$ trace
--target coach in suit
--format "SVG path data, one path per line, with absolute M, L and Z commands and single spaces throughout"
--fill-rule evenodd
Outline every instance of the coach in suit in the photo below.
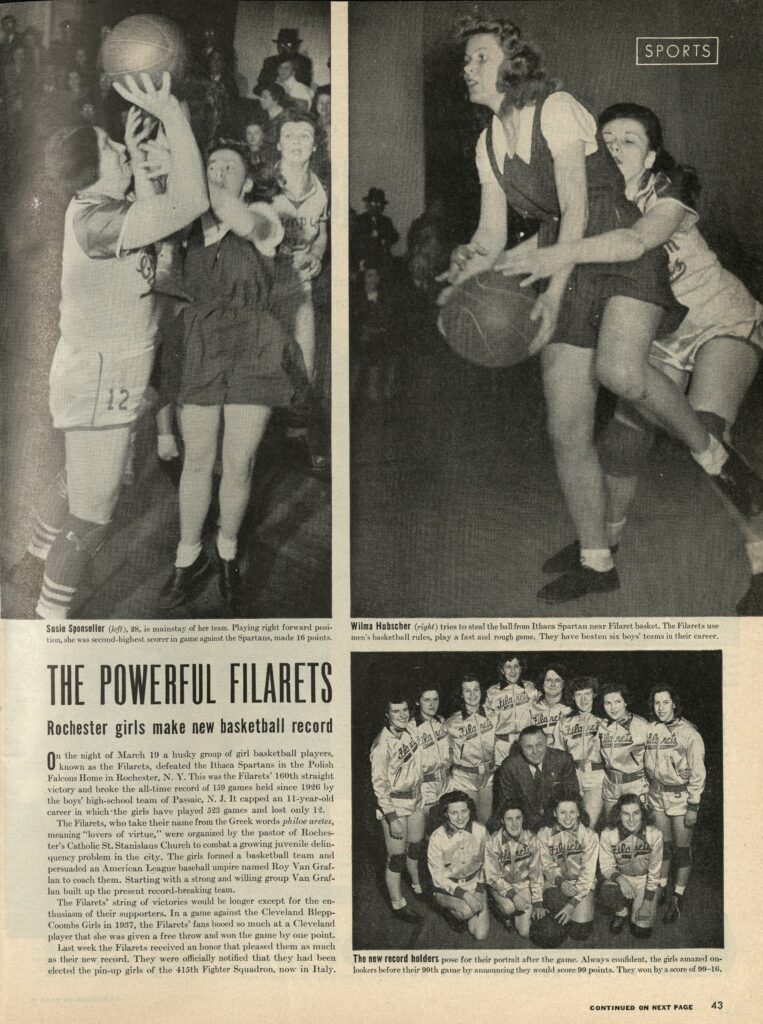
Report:
M 547 737 L 540 726 L 531 725 L 522 730 L 517 743 L 502 763 L 497 775 L 498 808 L 508 802 L 523 808 L 525 826 L 535 832 L 544 822 L 545 810 L 552 797 L 561 792 L 573 799 L 579 796 L 579 786 L 573 759 L 568 753 L 549 746 Z

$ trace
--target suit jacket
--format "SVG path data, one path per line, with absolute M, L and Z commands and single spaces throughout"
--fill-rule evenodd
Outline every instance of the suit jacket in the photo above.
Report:
M 568 753 L 554 748 L 547 748 L 541 768 L 540 798 L 536 793 L 534 780 L 529 765 L 516 744 L 510 754 L 502 763 L 498 773 L 498 801 L 499 807 L 507 800 L 515 801 L 523 808 L 525 828 L 535 831 L 542 825 L 547 805 L 553 796 L 562 792 L 576 798 L 580 792 L 574 761 Z

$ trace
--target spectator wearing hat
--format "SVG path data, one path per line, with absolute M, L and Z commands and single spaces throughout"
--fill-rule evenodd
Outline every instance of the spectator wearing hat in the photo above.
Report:
M 277 81 L 279 64 L 285 59 L 291 60 L 293 64 L 293 70 L 296 81 L 307 87 L 311 87 L 313 78 L 313 68 L 311 59 L 306 55 L 298 51 L 302 41 L 299 37 L 299 29 L 281 28 L 278 33 L 277 39 L 273 40 L 277 47 L 278 53 L 264 59 L 257 81 L 257 89 L 271 85 Z
M 354 227 L 355 235 L 354 244 L 357 263 L 375 262 L 381 267 L 387 267 L 391 260 L 391 250 L 399 239 L 399 235 L 393 224 L 392 220 L 382 212 L 388 203 L 383 188 L 371 187 L 363 200 L 366 206 L 366 212 L 357 217 Z

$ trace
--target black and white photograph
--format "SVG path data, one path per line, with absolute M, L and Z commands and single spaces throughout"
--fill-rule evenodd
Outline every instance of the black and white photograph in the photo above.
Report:
M 763 306 L 763 207 L 760 201 L 760 135 L 752 113 L 761 84 L 759 6 L 751 0 L 540 1 L 536 2 L 352 3 L 349 8 L 350 310 L 352 546 L 352 609 L 355 616 L 753 616 L 763 614 Z
M 0 271 L 4 336 L 2 350 L 2 615 L 18 619 L 322 618 L 331 615 L 330 247 L 331 139 L 330 4 L 320 3 L 205 3 L 200 0 L 4 3 L 0 12 L 0 160 L 3 184 Z
M 355 949 L 624 949 L 723 948 L 724 937 L 722 656 L 720 651 L 554 651 L 525 653 L 510 651 L 444 653 L 354 653 L 352 660 L 352 775 L 353 945 Z

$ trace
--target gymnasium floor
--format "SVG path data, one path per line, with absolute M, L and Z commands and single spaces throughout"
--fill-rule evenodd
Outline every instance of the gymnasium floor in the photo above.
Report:
M 463 363 L 440 342 L 412 354 L 399 375 L 398 391 L 388 403 L 354 402 L 352 438 L 352 607 L 354 616 L 478 617 L 483 616 L 730 616 L 748 584 L 749 574 L 742 539 L 720 497 L 683 449 L 662 436 L 640 485 L 617 561 L 622 589 L 558 605 L 539 603 L 535 594 L 546 579 L 539 570 L 544 560 L 574 537 L 559 487 L 546 433 L 538 359 L 510 370 L 490 371 Z M 763 406 L 759 374 L 740 417 L 738 433 L 745 455 L 762 469 Z

